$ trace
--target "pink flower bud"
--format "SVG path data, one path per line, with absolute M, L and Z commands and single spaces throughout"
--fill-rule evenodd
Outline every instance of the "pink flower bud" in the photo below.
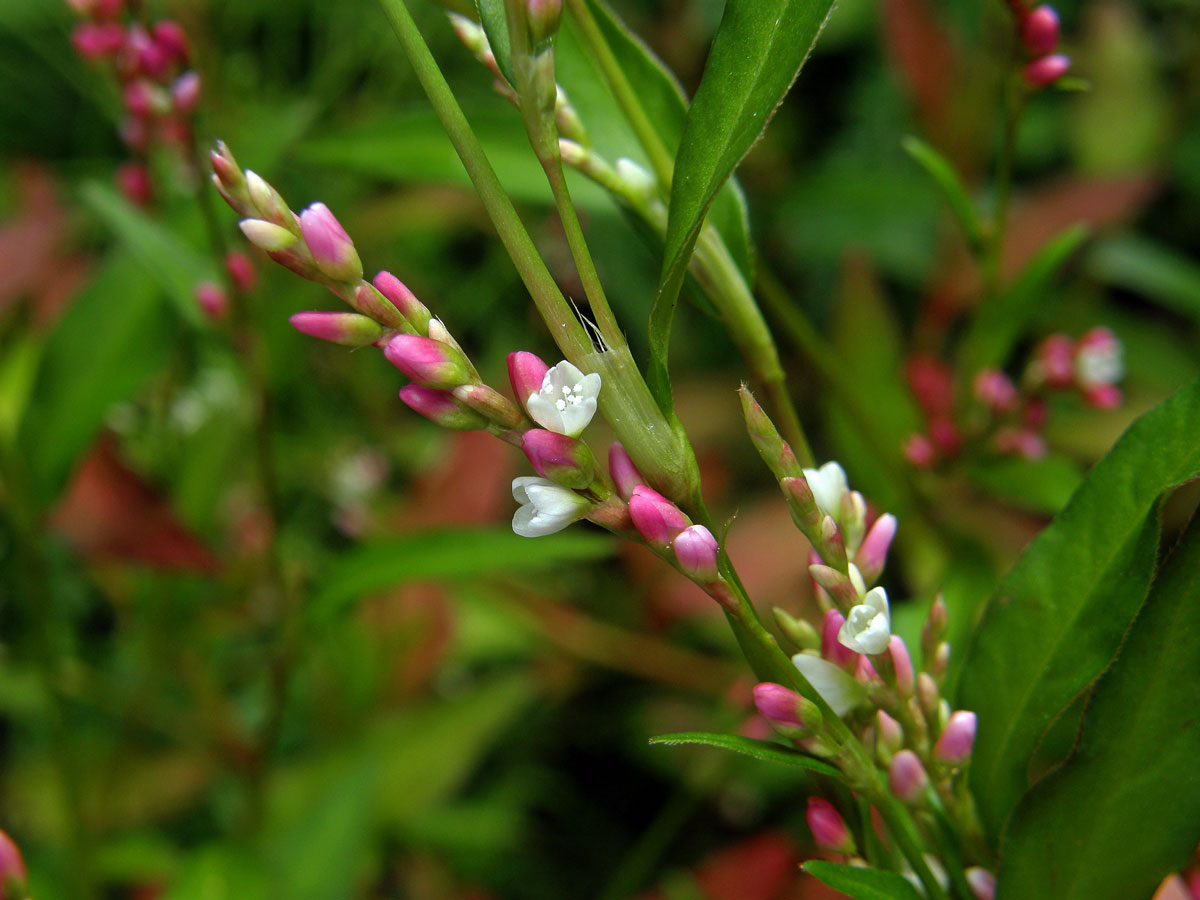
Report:
M 215 283 L 206 281 L 198 284 L 195 289 L 195 297 L 202 310 L 209 319 L 215 321 L 223 318 L 228 309 L 229 300 L 225 290 Z
M 855 557 L 854 561 L 867 584 L 873 583 L 883 571 L 891 543 L 896 533 L 898 522 L 893 514 L 883 514 L 874 522 L 864 538 Z
M 254 245 L 268 253 L 287 250 L 296 244 L 297 239 L 295 235 L 287 229 L 269 222 L 259 219 L 250 218 L 239 221 L 239 227 L 247 239 Z
M 909 358 L 906 363 L 906 377 L 911 391 L 927 417 L 946 415 L 953 407 L 954 387 L 954 378 L 952 370 L 938 359 L 928 355 L 916 355 Z
M 362 278 L 362 265 L 353 243 L 344 229 L 325 204 L 319 202 L 311 205 L 298 217 L 303 238 L 320 270 L 333 281 L 356 282 Z
M 1032 373 L 1037 380 L 1043 381 L 1052 388 L 1069 388 L 1074 382 L 1074 344 L 1068 336 L 1061 334 L 1047 336 L 1036 348 L 1032 365 Z
M 665 551 L 678 534 L 692 524 L 689 518 L 671 501 L 651 488 L 640 484 L 632 491 L 629 503 L 630 514 L 635 528 L 650 546 L 661 551 Z
M 155 44 L 166 57 L 180 63 L 186 63 L 190 54 L 189 42 L 185 31 L 177 22 L 170 20 L 165 20 L 156 23 L 153 27 L 152 32 Z
M 981 867 L 971 867 L 966 870 L 965 876 L 975 900 L 994 900 L 996 887 L 996 879 L 992 872 Z
M 1024 71 L 1024 76 L 1029 85 L 1035 88 L 1044 88 L 1056 81 L 1070 69 L 1070 58 L 1062 54 L 1052 54 L 1035 60 L 1027 65 Z
M 171 53 L 168 49 L 148 36 L 143 40 L 138 40 L 136 47 L 136 57 L 138 70 L 146 76 L 157 81 L 164 79 L 171 67 L 173 61 Z
M 822 624 L 821 651 L 823 657 L 834 664 L 848 671 L 855 671 L 859 654 L 843 645 L 838 639 L 838 635 L 846 622 L 842 613 L 835 609 L 828 609 L 825 614 Z
M 471 381 L 470 367 L 462 353 L 449 345 L 429 338 L 401 334 L 392 338 L 384 348 L 384 355 L 392 364 L 411 379 L 428 387 L 448 390 Z
M 124 42 L 124 31 L 118 24 L 109 22 L 103 23 L 84 22 L 78 25 L 72 33 L 72 43 L 79 56 L 88 61 L 97 61 L 107 59 L 114 55 Z
M 923 469 L 930 468 L 937 459 L 937 450 L 930 438 L 922 434 L 912 434 L 905 440 L 902 450 L 905 457 L 913 466 Z
M 15 843 L 7 833 L 0 831 L 0 900 L 7 898 L 24 898 L 26 894 L 25 884 L 28 876 L 26 867 L 19 849 Z
M 414 411 L 442 427 L 452 430 L 482 430 L 488 425 L 487 419 L 475 411 L 466 408 L 455 400 L 449 392 L 426 387 L 418 384 L 409 384 L 399 390 L 400 399 Z
M 902 727 L 899 722 L 883 710 L 878 710 L 876 716 L 876 731 L 879 743 L 886 747 L 894 753 L 899 751 L 903 746 L 904 735 Z
M 928 718 L 932 719 L 936 714 L 940 699 L 940 693 L 936 682 L 928 672 L 920 672 L 917 677 L 917 697 L 922 710 Z
M 1096 385 L 1086 390 L 1083 395 L 1085 402 L 1096 409 L 1109 410 L 1117 408 L 1123 403 L 1123 394 L 1120 388 L 1113 385 Z
M 429 323 L 432 317 L 428 309 L 396 276 L 386 271 L 380 271 L 373 280 L 373 285 L 383 296 L 389 300 L 419 335 L 427 335 Z
M 380 339 L 385 333 L 385 329 L 372 319 L 355 313 L 338 312 L 309 311 L 296 313 L 289 317 L 289 322 L 297 331 L 316 338 L 345 346 L 360 347 L 371 345 Z
M 1051 53 L 1059 42 L 1059 16 L 1052 6 L 1043 4 L 1030 11 L 1021 24 L 1021 39 L 1026 49 L 1034 56 L 1040 56 Z
M 562 0 L 525 0 L 526 12 L 532 38 L 535 44 L 542 42 L 552 36 L 558 29 L 561 18 L 563 6 Z
M 936 448 L 943 456 L 952 457 L 958 454 L 961 447 L 961 437 L 958 427 L 948 418 L 935 418 L 929 422 L 929 434 Z
M 456 400 L 483 416 L 492 423 L 506 430 L 516 429 L 522 424 L 523 415 L 513 402 L 497 391 L 483 384 L 458 385 L 451 393 Z
M 900 696 L 906 698 L 912 696 L 915 689 L 915 674 L 912 660 L 905 641 L 899 635 L 893 635 L 889 638 L 888 651 L 895 674 L 897 691 Z
M 1010 412 L 1017 407 L 1019 399 L 1016 387 L 1006 374 L 996 369 L 986 369 L 979 372 L 973 382 L 973 387 L 976 398 L 989 409 L 995 412 Z
M 760 715 L 774 723 L 788 727 L 797 728 L 805 727 L 799 716 L 799 706 L 803 698 L 797 693 L 779 684 L 766 682 L 755 686 L 753 690 L 754 703 Z
M 257 275 L 253 263 L 247 255 L 239 251 L 231 251 L 226 254 L 224 261 L 225 267 L 236 289 L 242 293 L 250 293 L 256 285 Z
M 517 401 L 524 407 L 530 396 L 540 391 L 549 368 L 547 364 L 532 352 L 518 351 L 508 354 L 507 361 L 510 380 Z
M 973 711 L 958 710 L 952 713 L 933 750 L 933 758 L 940 762 L 955 765 L 963 763 L 970 757 L 976 733 L 977 717 Z
M 201 80 L 199 74 L 193 71 L 186 71 L 171 85 L 171 92 L 173 107 L 179 113 L 187 115 L 195 111 L 201 95 Z
M 816 844 L 823 849 L 848 854 L 855 852 L 855 842 L 843 819 L 834 807 L 826 800 L 816 797 L 810 797 L 807 803 L 806 820 Z
M 713 582 L 719 578 L 718 569 L 718 541 L 704 525 L 692 525 L 679 533 L 672 544 L 672 549 L 683 572 L 699 583 L 705 584 Z
M 747 387 L 743 385 L 739 391 L 743 414 L 748 434 L 757 451 L 776 479 L 781 481 L 786 478 L 803 478 L 803 470 L 796 458 L 792 449 L 784 440 L 769 417 Z
M 1010 428 L 1005 428 L 997 431 L 993 439 L 993 444 L 997 451 L 1003 454 L 1016 455 L 1035 461 L 1045 457 L 1047 449 L 1044 439 L 1035 432 L 1024 429 Z
M 124 12 L 125 8 L 125 0 L 95 0 L 90 4 L 92 8 L 91 15 L 95 18 L 101 20 L 111 20 L 116 18 Z
M 130 162 L 120 166 L 115 175 L 118 188 L 131 203 L 140 206 L 147 206 L 153 197 L 153 183 L 148 169 L 143 164 L 136 162 Z
M 1022 425 L 1027 429 L 1033 431 L 1038 431 L 1045 425 L 1048 415 L 1048 404 L 1040 398 L 1033 398 L 1026 405 L 1021 414 Z
M 608 461 L 609 473 L 620 496 L 627 501 L 632 494 L 634 488 L 645 483 L 628 453 L 620 442 L 613 442 L 609 447 Z M 510 366 L 512 357 L 510 354 Z
M 554 482 L 568 488 L 581 489 L 588 487 L 594 479 L 595 469 L 594 459 L 586 444 L 578 439 L 543 429 L 531 429 L 522 435 L 522 448 L 536 472 Z
M 130 115 L 140 118 L 146 118 L 156 115 L 160 115 L 169 110 L 170 106 L 170 101 L 167 95 L 160 88 L 145 80 L 135 80 L 126 86 L 123 93 L 123 105 Z
M 889 785 L 893 794 L 905 803 L 912 804 L 918 802 L 928 784 L 928 777 L 917 755 L 912 750 L 902 750 L 894 756 L 889 771 Z

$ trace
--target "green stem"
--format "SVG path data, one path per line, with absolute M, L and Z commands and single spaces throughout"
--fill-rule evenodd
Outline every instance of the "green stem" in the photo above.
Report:
M 1012 181 L 1018 125 L 1029 94 L 1018 77 L 1018 51 L 1014 45 L 1012 70 L 1008 76 L 1004 106 L 1003 136 L 997 160 L 994 191 L 994 204 L 989 230 L 989 236 L 983 261 L 984 285 L 984 303 L 993 300 L 999 293 L 1003 260 L 1003 253 L 1011 201 Z
M 585 0 L 566 0 L 572 16 L 578 24 L 584 40 L 598 65 L 609 88 L 629 123 L 648 158 L 664 194 L 669 194 L 673 176 L 673 157 L 666 147 L 612 51 Z
M 591 340 L 559 289 L 536 249 L 424 40 L 420 34 L 403 0 L 380 0 L 381 6 L 412 65 L 419 81 L 462 162 L 496 229 L 541 315 L 551 330 L 553 338 L 567 358 L 577 361 L 592 349 Z

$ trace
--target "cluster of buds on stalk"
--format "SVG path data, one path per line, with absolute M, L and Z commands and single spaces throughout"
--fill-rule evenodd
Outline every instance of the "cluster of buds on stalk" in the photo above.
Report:
M 966 404 L 956 395 L 954 371 L 937 359 L 923 355 L 910 358 L 905 369 L 909 387 L 927 421 L 926 431 L 908 436 L 903 449 L 906 457 L 915 467 L 924 468 L 971 453 L 986 452 L 1035 460 L 1044 457 L 1048 449 L 1042 433 L 1048 417 L 1047 394 L 1057 391 L 1074 391 L 1090 406 L 1104 411 L 1118 407 L 1124 398 L 1117 384 L 1124 373 L 1122 344 L 1109 329 L 1097 326 L 1075 341 L 1065 334 L 1050 335 L 1035 348 L 1018 383 L 1000 369 L 986 369 L 976 373 L 970 384 L 971 396 Z
M 1058 12 L 1049 4 L 1040 4 L 1032 7 L 1028 6 L 1026 0 L 1008 0 L 1008 4 L 1014 16 L 1021 47 L 1029 60 L 1023 71 L 1023 79 L 1032 89 L 1041 89 L 1053 84 L 1070 69 L 1071 62 L 1069 57 L 1057 51 L 1060 38 L 1060 26 Z
M 814 548 L 809 569 L 824 614 L 820 630 L 777 609 L 774 614 L 782 632 L 798 650 L 792 662 L 838 718 L 858 734 L 899 801 L 931 815 L 947 812 L 963 827 L 977 832 L 973 810 L 961 787 L 974 743 L 975 713 L 952 709 L 940 693 L 950 659 L 950 646 L 945 640 L 948 611 L 939 597 L 932 606 L 922 634 L 923 671 L 918 672 L 905 641 L 891 632 L 889 601 L 885 588 L 874 584 L 882 574 L 898 522 L 890 513 L 870 518 L 864 497 L 849 487 L 844 469 L 834 461 L 817 468 L 804 468 L 748 390 L 741 391 L 744 416 L 752 442 L 780 485 L 795 524 Z M 851 787 L 866 783 L 857 762 L 829 732 L 815 703 L 781 684 L 765 682 L 754 688 L 755 706 L 781 736 L 805 752 L 827 758 L 843 768 Z M 836 810 L 825 801 L 809 801 L 809 820 L 816 842 L 824 849 L 854 855 L 854 838 Z
M 120 136 L 135 158 L 118 169 L 117 185 L 130 201 L 143 206 L 150 204 L 155 191 L 149 161 L 155 149 L 161 147 L 174 151 L 177 165 L 189 166 L 193 143 L 193 121 L 201 93 L 201 77 L 188 67 L 190 55 L 189 41 L 182 27 L 172 19 L 143 24 L 126 0 L 67 0 L 69 6 L 85 20 L 75 27 L 71 40 L 78 55 L 89 62 L 109 67 L 121 92 L 124 116 L 120 125 Z

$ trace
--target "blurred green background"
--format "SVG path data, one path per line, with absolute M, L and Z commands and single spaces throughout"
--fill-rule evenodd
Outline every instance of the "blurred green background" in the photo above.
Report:
M 112 178 L 127 154 L 116 134 L 121 102 L 110 78 L 73 55 L 71 10 L 53 0 L 0 0 L 0 435 L 5 463 L 0 501 L 0 823 L 23 847 L 38 900 L 65 898 L 621 898 L 637 896 L 755 900 L 826 896 L 794 866 L 814 851 L 804 823 L 804 774 L 690 748 L 649 748 L 647 737 L 664 731 L 749 729 L 749 678 L 713 604 L 649 556 L 585 525 L 532 542 L 511 534 L 509 483 L 525 461 L 488 435 L 442 433 L 397 401 L 401 380 L 379 355 L 312 342 L 287 326 L 292 311 L 337 308 L 338 300 L 261 258 L 245 334 L 204 320 L 192 299 L 195 282 L 214 276 L 193 186 L 172 160 L 156 159 L 160 197 L 144 212 L 122 201 Z M 875 448 L 845 419 L 781 329 L 780 342 L 818 456 L 842 460 L 854 484 L 902 520 L 889 581 L 900 631 L 914 635 L 933 591 L 944 586 L 961 634 L 977 601 L 1129 421 L 1200 370 L 1200 4 L 1192 0 L 1070 0 L 1059 5 L 1066 48 L 1090 91 L 1041 93 L 1031 103 L 1019 134 L 1014 208 L 1004 270 L 1014 274 L 1051 235 L 1080 220 L 1095 232 L 1048 292 L 1022 340 L 1107 324 L 1126 344 L 1126 405 L 1103 413 L 1066 399 L 1052 409 L 1046 461 L 985 461 L 922 477 L 937 507 L 905 511 Z M 920 421 L 903 384 L 903 359 L 914 352 L 949 356 L 978 292 L 977 280 L 934 185 L 900 147 L 914 133 L 943 151 L 983 198 L 999 138 L 1000 78 L 1010 50 L 1003 4 L 973 0 L 843 0 L 792 93 L 740 171 L 760 260 L 837 350 L 891 454 Z M 225 138 L 242 164 L 269 179 L 296 209 L 322 199 L 353 235 L 368 271 L 394 271 L 446 322 L 491 384 L 504 384 L 504 355 L 519 348 L 557 357 L 376 4 L 367 0 L 148 1 L 149 18 L 176 18 L 188 31 L 204 86 L 199 138 Z M 741 429 L 735 389 L 745 372 L 720 327 L 699 302 L 679 316 L 675 369 L 681 416 L 694 437 L 718 518 L 737 515 L 729 544 L 760 607 L 811 610 L 803 546 Z M 431 3 L 411 7 L 555 274 L 571 289 L 570 259 L 518 120 Z M 574 183 L 602 277 L 639 355 L 658 257 L 599 190 Z M 723 7 L 719 1 L 615 4 L 691 91 Z M 277 487 L 274 513 L 263 505 L 255 447 L 265 446 Z M 261 359 L 271 413 L 262 429 L 250 357 Z M 236 247 L 235 216 L 220 204 L 221 226 Z

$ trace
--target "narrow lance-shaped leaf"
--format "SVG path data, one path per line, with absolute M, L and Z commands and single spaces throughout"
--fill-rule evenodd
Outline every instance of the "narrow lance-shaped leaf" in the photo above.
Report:
M 651 738 L 650 744 L 667 746 L 694 744 L 716 747 L 752 757 L 759 760 L 775 762 L 833 776 L 840 776 L 839 771 L 829 764 L 786 748 L 772 742 L 738 736 L 700 732 L 687 732 L 662 735 Z
M 1150 896 L 1165 875 L 1186 865 L 1200 839 L 1200 785 L 1194 772 L 1200 755 L 1200 629 L 1195 619 L 1200 603 L 1200 518 L 1196 518 L 1159 576 L 1115 663 L 1098 684 L 1085 718 L 1078 749 L 1068 763 L 1037 784 L 1020 802 L 1004 838 L 999 883 L 999 900 L 1053 895 L 1057 900 L 1123 900 Z
M 1110 661 L 1145 592 L 1152 570 L 1157 539 L 1156 502 L 1164 491 L 1200 473 L 1200 447 L 1196 423 L 1200 421 L 1200 382 L 1188 384 L 1135 423 L 1097 465 L 1057 519 L 1036 538 L 993 595 L 966 651 L 956 706 L 978 712 L 979 725 L 970 778 L 985 826 L 995 836 L 1027 786 L 1027 766 L 1039 739 L 1052 720 Z
M 670 201 L 663 267 L 650 318 L 650 386 L 665 413 L 672 407 L 668 375 L 669 340 L 675 305 L 706 213 L 721 186 L 762 133 L 808 55 L 832 9 L 831 0 L 728 0 L 697 92 L 689 110 L 675 165 Z
M 506 81 L 511 85 L 515 85 L 515 78 L 512 72 L 510 42 L 504 0 L 476 0 L 476 5 L 482 27 L 486 35 L 498 68 Z
M 907 879 L 896 873 L 863 868 L 820 860 L 811 860 L 803 865 L 804 871 L 830 887 L 855 900 L 920 900 L 921 896 Z
M 980 245 L 982 238 L 982 230 L 975 206 L 958 174 L 948 160 L 931 146 L 918 138 L 910 135 L 902 139 L 902 147 L 930 176 L 938 185 L 970 244 L 976 247 Z

